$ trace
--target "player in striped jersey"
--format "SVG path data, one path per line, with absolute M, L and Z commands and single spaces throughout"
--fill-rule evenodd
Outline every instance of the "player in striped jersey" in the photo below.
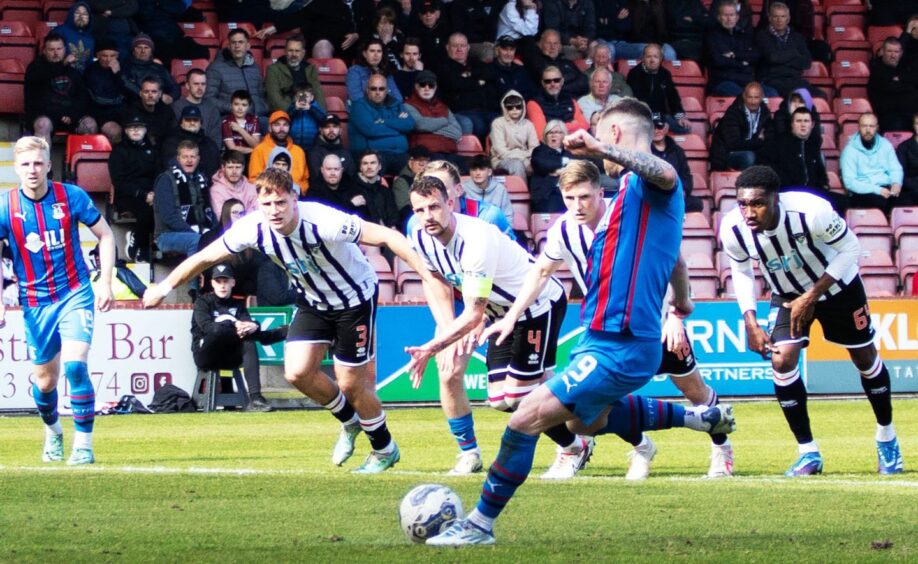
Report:
M 610 430 L 612 408 L 651 379 L 661 361 L 661 328 L 660 315 L 667 286 L 679 253 L 684 206 L 680 180 L 671 165 L 649 153 L 653 128 L 650 108 L 633 98 L 622 98 L 604 109 L 597 128 L 605 143 L 601 143 L 583 130 L 566 137 L 564 146 L 578 157 L 604 157 L 607 172 L 617 174 L 619 168 L 626 169 L 611 205 L 589 225 L 595 234 L 585 275 L 587 290 L 582 310 L 582 323 L 586 330 L 571 355 L 570 366 L 530 393 L 513 414 L 503 436 L 500 450 L 489 470 L 477 506 L 466 519 L 458 521 L 445 532 L 426 541 L 430 545 L 494 544 L 493 523 L 530 472 L 539 433 L 566 421 L 577 431 L 592 435 Z M 734 426 L 729 407 L 717 406 L 692 419 L 701 419 L 707 432 L 728 432 Z M 521 288 L 520 294 L 533 291 Z
M 374 358 L 377 276 L 357 244 L 387 247 L 427 278 L 426 270 L 404 236 L 395 231 L 315 202 L 297 202 L 298 193 L 288 173 L 271 168 L 258 176 L 256 183 L 260 212 L 247 215 L 235 223 L 220 239 L 184 261 L 159 285 L 144 295 L 145 307 L 155 307 L 176 286 L 184 283 L 206 269 L 247 248 L 256 248 L 286 271 L 300 298 L 288 334 L 284 352 L 285 378 L 307 396 L 323 405 L 342 423 L 342 430 L 332 454 L 333 463 L 341 466 L 353 453 L 355 440 L 362 429 L 368 436 L 372 449 L 365 462 L 354 472 L 370 474 L 382 472 L 399 461 L 400 452 L 388 429 L 385 416 L 367 365 Z M 320 372 L 321 361 L 330 347 L 333 352 L 336 382 Z
M 568 266 L 581 290 L 586 294 L 586 275 L 591 245 L 595 236 L 588 223 L 594 218 L 602 215 L 612 203 L 612 199 L 603 199 L 603 190 L 598 181 L 599 170 L 590 161 L 576 160 L 562 170 L 559 182 L 563 200 L 569 209 L 549 229 L 543 250 L 529 274 L 535 281 L 542 280 L 541 270 L 553 274 L 563 263 Z M 686 266 L 680 258 L 671 278 L 671 289 L 665 302 L 663 330 L 662 359 L 657 374 L 669 374 L 674 385 L 696 406 L 710 407 L 718 403 L 716 392 L 704 383 L 698 370 L 691 342 L 687 339 L 682 319 L 692 310 Z M 649 474 L 650 464 L 656 452 L 655 444 L 648 435 L 641 434 L 633 437 L 632 443 L 635 448 L 629 455 L 631 462 L 625 478 L 632 480 L 645 479 Z M 732 475 L 733 449 L 724 433 L 712 436 L 711 462 L 707 475 L 712 478 Z M 512 314 L 488 327 L 482 338 L 496 333 L 501 341 L 514 322 Z
M 438 336 L 420 347 L 408 347 L 413 358 L 412 373 L 414 385 L 419 385 L 429 358 L 444 349 L 447 355 L 453 355 L 456 348 L 464 348 L 463 343 L 446 347 L 464 338 L 466 345 L 461 360 L 451 359 L 462 371 L 445 369 L 441 380 L 453 378 L 457 389 L 445 384 L 441 389 L 447 393 L 441 399 L 452 430 L 456 436 L 455 413 L 463 406 L 470 428 L 472 419 L 461 377 L 485 321 L 501 317 L 512 303 L 532 259 L 517 243 L 500 233 L 498 228 L 480 219 L 456 213 L 453 200 L 441 179 L 433 174 L 416 179 L 410 190 L 411 205 L 417 220 L 409 237 L 415 251 L 419 253 L 429 271 L 437 273 L 444 281 L 425 284 L 425 294 L 438 311 L 447 311 L 452 304 L 451 286 L 462 292 L 464 308 L 458 317 L 437 318 Z M 523 314 L 513 330 L 513 338 L 501 345 L 489 344 L 487 355 L 489 405 L 500 411 L 513 411 L 526 395 L 532 391 L 554 367 L 557 340 L 566 305 L 563 286 L 553 278 L 551 282 Z M 548 479 L 565 479 L 573 477 L 586 463 L 591 454 L 592 441 L 577 436 L 561 424 L 545 432 L 559 447 L 555 462 L 542 477 Z M 476 457 L 480 466 L 480 452 L 464 450 L 459 456 Z
M 846 348 L 861 377 L 861 382 L 877 421 L 876 438 L 879 474 L 895 474 L 903 471 L 903 462 L 892 419 L 890 376 L 873 343 L 874 337 L 866 294 L 857 266 L 860 248 L 857 238 L 827 201 L 817 196 L 801 192 L 778 193 L 780 179 L 770 167 L 757 166 L 746 169 L 736 180 L 737 205 L 722 221 L 719 237 L 730 260 L 737 300 L 745 322 L 749 349 L 771 357 L 775 394 L 798 444 L 799 458 L 784 474 L 789 477 L 822 473 L 823 460 L 812 434 L 807 408 L 807 391 L 798 367 L 801 349 L 808 345 L 812 320 L 818 320 L 827 340 Z M 756 316 L 753 261 L 757 262 L 772 291 L 767 331 L 759 326 Z
M 88 373 L 87 360 L 94 326 L 94 308 L 106 312 L 112 304 L 111 275 L 115 257 L 115 246 L 111 230 L 86 193 L 77 186 L 49 180 L 51 165 L 50 148 L 44 139 L 37 137 L 23 137 L 14 146 L 14 165 L 21 185 L 0 198 L 0 253 L 5 239 L 9 242 L 19 286 L 19 296 L 35 379 L 31 393 L 47 430 L 42 458 L 45 462 L 62 461 L 64 453 L 62 428 L 58 416 L 58 384 L 61 364 L 70 386 L 70 396 L 75 432 L 72 453 L 67 462 L 71 465 L 90 464 L 95 461 L 92 438 L 95 400 L 94 389 Z M 91 286 L 87 266 L 80 250 L 79 223 L 86 225 L 99 240 L 101 274 L 95 296 Z M 5 326 L 5 307 L 0 300 L 0 327 Z

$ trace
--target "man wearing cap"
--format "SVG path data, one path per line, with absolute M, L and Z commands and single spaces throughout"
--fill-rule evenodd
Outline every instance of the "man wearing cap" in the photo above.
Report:
M 130 214 L 136 221 L 132 230 L 127 232 L 125 250 L 129 258 L 138 262 L 149 262 L 150 239 L 154 226 L 153 202 L 154 196 L 154 181 L 162 169 L 160 162 L 160 155 L 147 136 L 147 127 L 139 113 L 126 118 L 121 142 L 114 145 L 108 161 L 108 167 L 114 190 L 114 199 L 113 204 L 117 212 Z
M 200 159 L 199 170 L 209 178 L 220 168 L 220 147 L 202 131 L 202 116 L 200 108 L 195 105 L 189 105 L 183 109 L 178 122 L 178 128 L 168 135 L 161 145 L 161 154 L 163 162 L 167 162 L 169 158 L 175 155 L 176 148 L 181 141 L 188 140 L 195 142 L 199 148 Z
M 414 128 L 414 120 L 405 109 L 403 104 L 388 94 L 387 77 L 377 74 L 369 77 L 365 97 L 353 102 L 350 115 L 349 129 L 350 147 L 351 152 L 356 155 L 367 149 L 373 149 L 379 152 L 382 160 L 384 174 L 394 174 L 401 170 L 407 160 L 408 143 L 405 136 Z
M 121 73 L 125 88 L 136 97 L 140 97 L 141 82 L 148 77 L 155 77 L 161 82 L 163 91 L 163 102 L 168 105 L 175 99 L 179 98 L 181 91 L 179 86 L 171 75 L 170 70 L 154 60 L 154 42 L 148 35 L 141 33 L 134 38 L 131 48 L 131 56 L 124 65 Z
M 446 104 L 437 97 L 437 78 L 433 72 L 425 70 L 419 73 L 415 81 L 413 92 L 405 101 L 405 109 L 415 121 L 413 132 L 409 136 L 409 147 L 422 145 L 430 150 L 434 159 L 446 159 L 457 164 L 465 160 L 455 154 L 458 149 L 457 143 L 462 134 L 461 126 Z
M 654 130 L 651 147 L 651 153 L 672 165 L 682 182 L 686 213 L 703 211 L 703 203 L 701 199 L 692 195 L 693 187 L 693 179 L 685 152 L 669 134 L 669 123 L 662 114 L 654 113 L 653 118 Z
M 222 115 L 229 115 L 232 110 L 231 104 L 232 94 L 240 89 L 248 91 L 252 99 L 252 113 L 258 116 L 268 115 L 268 107 L 264 95 L 261 70 L 251 53 L 248 33 L 244 29 L 238 28 L 230 32 L 227 39 L 228 47 L 220 52 L 208 66 L 206 72 L 207 78 L 206 97 L 214 99 Z
M 517 42 L 512 36 L 504 35 L 499 38 L 495 47 L 495 58 L 490 65 L 496 75 L 496 85 L 498 93 L 498 97 L 502 99 L 509 91 L 514 90 L 527 100 L 532 99 L 537 92 L 536 87 L 525 68 L 522 64 L 516 62 Z
M 118 58 L 119 54 L 115 42 L 107 38 L 101 38 L 96 42 L 95 49 L 97 60 L 89 65 L 84 75 L 84 79 L 89 97 L 89 113 L 100 126 L 100 131 L 110 139 L 117 139 L 121 133 L 121 127 L 118 123 L 125 100 L 125 92 L 121 75 L 121 68 Z
M 213 141 L 218 147 L 222 147 L 223 137 L 221 128 L 222 120 L 220 112 L 214 100 L 205 97 L 207 82 L 206 73 L 198 68 L 192 68 L 185 77 L 186 96 L 175 100 L 171 106 L 177 119 L 181 118 L 182 112 L 187 106 L 195 106 L 199 108 L 202 118 L 202 128 L 206 136 Z
M 449 36 L 453 29 L 442 15 L 442 5 L 440 0 L 422 0 L 416 9 L 417 17 L 412 17 L 407 27 L 406 36 L 419 38 L 421 55 L 425 63 L 425 68 L 439 73 L 440 66 L 446 57 L 445 47 Z
M 221 263 L 209 270 L 213 292 L 202 295 L 195 300 L 191 327 L 193 359 L 199 370 L 232 370 L 242 366 L 246 390 L 239 390 L 247 395 L 246 411 L 271 411 L 271 406 L 261 394 L 260 369 L 255 342 L 269 344 L 283 341 L 286 335 L 286 326 L 263 332 L 257 322 L 253 321 L 246 307 L 244 298 L 231 295 L 235 284 L 235 273 L 231 263 Z
M 284 147 L 290 152 L 292 159 L 292 167 L 290 171 L 293 181 L 301 188 L 301 196 L 305 194 L 309 186 L 309 172 L 305 154 L 299 146 L 295 145 L 289 135 L 291 121 L 288 114 L 283 111 L 275 111 L 270 115 L 268 133 L 255 148 L 250 156 L 248 178 L 253 183 L 257 176 L 267 168 L 270 154 L 277 146 Z
M 400 223 L 403 225 L 412 214 L 409 195 L 410 189 L 416 176 L 422 173 L 430 161 L 430 151 L 421 144 L 412 148 L 408 153 L 408 159 L 407 163 L 392 183 L 392 191 L 400 217 Z
M 343 147 L 341 136 L 341 122 L 338 116 L 333 114 L 327 114 L 319 123 L 319 132 L 314 144 L 308 154 L 308 167 L 310 176 L 315 177 L 320 174 L 319 170 L 325 157 L 329 154 L 335 154 L 341 160 L 345 175 L 353 178 L 356 173 L 356 166 L 350 152 Z
M 284 55 L 267 67 L 265 77 L 265 87 L 268 106 L 271 111 L 288 109 L 294 102 L 294 90 L 298 85 L 311 85 L 316 102 L 323 108 L 327 108 L 326 103 L 319 79 L 317 68 L 306 60 L 306 43 L 303 36 L 298 35 L 286 39 Z
M 158 77 L 150 76 L 142 80 L 140 85 L 139 98 L 127 104 L 122 115 L 124 120 L 139 115 L 147 127 L 147 133 L 153 144 L 159 146 L 169 134 L 174 126 L 175 118 L 171 109 L 162 100 L 163 94 L 162 83 Z

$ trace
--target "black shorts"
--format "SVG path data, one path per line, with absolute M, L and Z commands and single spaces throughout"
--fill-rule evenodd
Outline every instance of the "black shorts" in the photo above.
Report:
M 496 335 L 489 340 L 486 362 L 489 374 L 489 381 L 501 381 L 507 374 L 519 380 L 539 380 L 546 371 L 554 369 L 556 364 L 557 343 L 567 304 L 566 297 L 562 296 L 558 301 L 554 302 L 548 311 L 534 318 L 518 320 L 511 336 L 500 345 L 495 345 Z
M 657 375 L 665 374 L 674 377 L 684 377 L 694 372 L 697 366 L 693 349 L 690 340 L 687 338 L 685 343 L 681 349 L 675 352 L 668 351 L 666 342 L 662 343 L 662 357 L 660 365 L 657 371 Z
M 303 303 L 298 305 L 288 331 L 287 342 L 304 342 L 329 345 L 332 349 L 333 359 L 338 363 L 349 366 L 358 366 L 366 364 L 375 357 L 375 348 L 376 294 L 372 299 L 352 308 L 341 310 L 319 310 Z
M 867 298 L 861 278 L 858 276 L 837 295 L 818 302 L 815 307 L 814 319 L 820 322 L 826 341 L 848 348 L 857 348 L 871 344 L 875 333 L 871 323 Z M 810 326 L 805 327 L 802 335 L 792 339 L 790 332 L 790 310 L 782 305 L 792 300 L 797 296 L 772 296 L 768 320 L 771 342 L 777 345 L 803 343 L 803 347 L 808 346 Z

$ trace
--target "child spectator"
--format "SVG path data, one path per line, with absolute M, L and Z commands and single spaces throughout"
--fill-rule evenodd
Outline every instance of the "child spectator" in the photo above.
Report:
M 311 149 L 317 136 L 319 124 L 326 114 L 325 110 L 321 107 L 316 99 L 312 85 L 302 84 L 295 87 L 294 100 L 288 111 L 291 118 L 291 129 L 290 134 L 295 144 L 306 150 Z
M 493 177 L 491 163 L 486 155 L 481 154 L 473 156 L 469 162 L 470 178 L 461 182 L 466 197 L 473 200 L 483 201 L 500 208 L 506 217 L 508 223 L 512 224 L 513 216 L 513 209 L 509 195 L 502 182 L 499 182 Z
M 256 145 L 260 142 L 261 136 L 258 119 L 249 112 L 252 104 L 251 94 L 244 90 L 237 90 L 231 96 L 232 113 L 224 118 L 222 124 L 223 141 L 226 149 L 238 151 L 246 155 L 250 154 Z
M 539 145 L 539 138 L 533 125 L 526 117 L 525 102 L 522 96 L 515 90 L 511 90 L 502 98 L 501 105 L 503 116 L 495 119 L 492 123 L 490 136 L 491 144 L 491 163 L 494 168 L 501 168 L 507 170 L 509 174 L 526 178 L 531 172 L 530 159 L 533 149 Z

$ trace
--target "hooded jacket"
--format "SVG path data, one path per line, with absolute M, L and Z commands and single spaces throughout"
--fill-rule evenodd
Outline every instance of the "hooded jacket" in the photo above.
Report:
M 210 190 L 210 195 L 211 209 L 217 214 L 221 213 L 223 205 L 228 199 L 236 199 L 241 201 L 247 213 L 252 212 L 257 210 L 257 195 L 255 185 L 248 181 L 244 174 L 240 178 L 236 183 L 230 183 L 221 168 L 212 177 L 212 182 Z
M 108 166 L 115 192 L 115 204 L 117 209 L 120 198 L 132 198 L 143 200 L 149 192 L 153 190 L 154 180 L 161 171 L 159 154 L 146 135 L 140 142 L 132 142 L 125 133 L 121 142 L 114 146 L 108 160 Z
M 815 126 L 812 134 L 805 140 L 799 138 L 789 131 L 785 131 L 776 135 L 773 142 L 767 143 L 760 152 L 759 157 L 760 162 L 773 168 L 781 180 L 781 187 L 808 187 L 823 190 L 828 190 L 828 178 L 821 148 L 821 139 L 814 135 L 816 131 Z
M 253 184 L 258 175 L 266 169 L 271 161 L 270 156 L 277 145 L 270 133 L 263 137 L 262 141 L 254 148 L 249 159 L 248 178 Z M 306 156 L 302 149 L 293 143 L 292 137 L 287 136 L 285 148 L 290 152 L 292 160 L 290 172 L 293 180 L 300 188 L 301 196 L 305 194 L 309 187 L 309 171 L 306 164 Z
M 245 55 L 241 66 L 236 63 L 228 49 L 223 49 L 208 66 L 206 70 L 207 85 L 205 97 L 214 99 L 222 114 L 231 114 L 231 99 L 232 93 L 238 90 L 247 90 L 252 98 L 252 106 L 251 110 L 254 115 L 267 115 L 268 107 L 264 97 L 261 69 L 256 63 L 253 55 L 249 51 Z
M 883 186 L 888 187 L 894 184 L 902 184 L 903 178 L 903 169 L 890 142 L 878 134 L 875 138 L 875 142 L 870 149 L 865 148 L 859 133 L 853 133 L 842 152 L 840 161 L 843 184 L 848 191 L 857 194 L 880 194 Z
M 54 32 L 64 38 L 66 54 L 76 56 L 76 61 L 71 65 L 81 73 L 85 71 L 93 61 L 94 55 L 94 38 L 92 32 L 93 20 L 92 9 L 88 3 L 81 0 L 73 4 L 70 8 L 64 23 L 54 29 Z M 84 7 L 90 15 L 87 26 L 79 29 L 74 22 L 74 13 L 79 6 Z
M 349 130 L 350 149 L 352 153 L 357 154 L 367 149 L 373 149 L 383 153 L 404 153 L 408 151 L 408 143 L 405 136 L 414 128 L 414 120 L 410 115 L 399 117 L 403 112 L 407 114 L 401 102 L 389 96 L 380 104 L 373 103 L 366 97 L 353 103 L 348 124 Z
M 414 91 L 411 96 L 405 101 L 405 109 L 413 119 L 415 123 L 414 130 L 409 136 L 409 147 L 415 147 L 421 145 L 435 153 L 455 153 L 458 148 L 457 142 L 461 138 L 462 132 L 459 122 L 444 102 L 435 97 L 428 101 L 424 100 Z
M 26 121 L 31 124 L 40 115 L 49 116 L 55 121 L 64 116 L 68 116 L 75 125 L 86 112 L 88 103 L 87 92 L 81 75 L 74 67 L 60 63 L 50 63 L 41 54 L 29 64 L 24 77 L 24 92 Z
M 492 175 L 489 179 L 489 183 L 483 190 L 470 178 L 463 181 L 462 184 L 465 196 L 471 200 L 482 201 L 497 207 L 502 211 L 508 222 L 512 224 L 513 218 L 513 210 L 510 198 L 505 186 Z
M 508 159 L 517 159 L 522 161 L 528 169 L 532 152 L 540 144 L 539 137 L 533 124 L 526 117 L 526 104 L 524 103 L 520 119 L 515 121 L 510 118 L 507 111 L 504 107 L 505 100 L 510 96 L 521 96 L 516 90 L 510 90 L 501 100 L 502 117 L 498 117 L 492 122 L 490 135 L 491 145 L 491 163 L 495 168 L 499 166 L 500 161 Z

